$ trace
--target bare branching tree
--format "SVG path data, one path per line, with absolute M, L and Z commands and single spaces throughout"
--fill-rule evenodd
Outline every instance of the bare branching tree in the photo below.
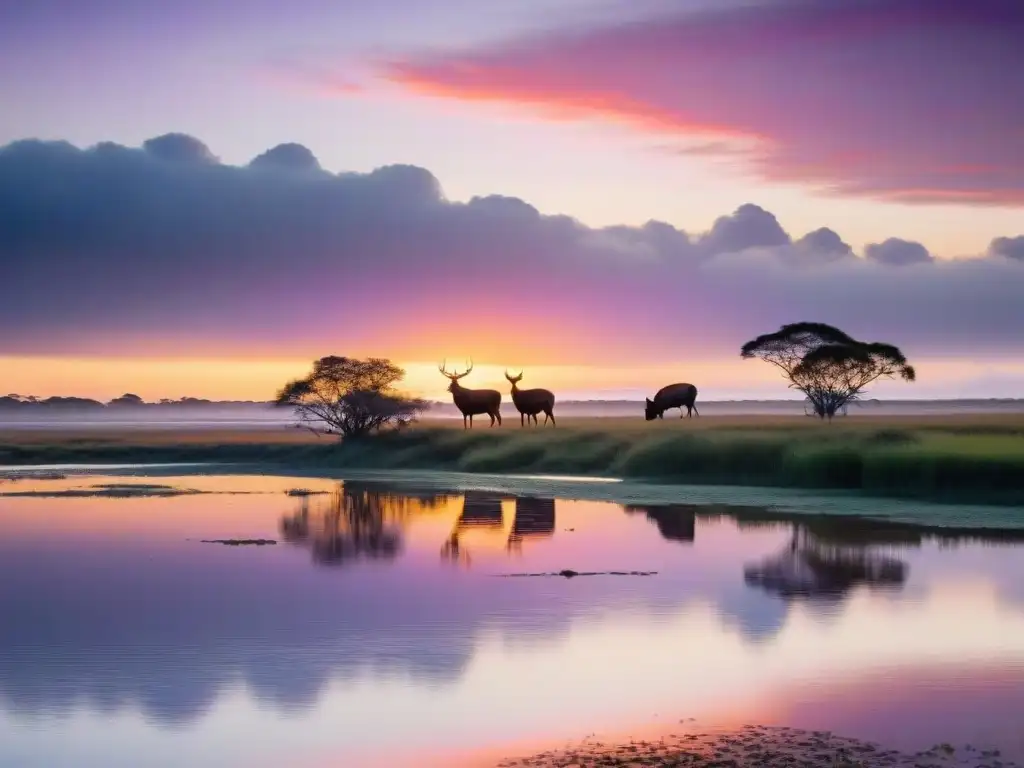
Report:
M 915 371 L 898 347 L 889 344 L 859 341 L 835 327 L 820 323 L 795 323 L 782 326 L 777 332 L 760 336 L 742 345 L 741 356 L 745 358 L 759 358 L 778 367 L 793 388 L 805 394 L 818 417 L 831 419 L 840 409 L 861 397 L 868 385 L 880 378 L 900 378 L 911 383 L 916 377 Z
M 349 437 L 361 436 L 387 426 L 402 427 L 415 420 L 419 413 L 428 407 L 427 401 L 402 395 L 394 388 L 404 376 L 405 371 L 388 360 L 377 358 L 363 360 L 329 355 L 315 362 L 311 373 L 304 378 L 289 382 L 277 395 L 276 402 L 277 406 L 294 408 L 301 423 L 317 433 L 325 429 Z

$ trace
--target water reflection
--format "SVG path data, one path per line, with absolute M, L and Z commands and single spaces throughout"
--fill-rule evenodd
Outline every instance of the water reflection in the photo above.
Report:
M 556 520 L 556 504 L 554 499 L 518 496 L 515 500 L 515 514 L 514 521 L 507 540 L 507 549 L 511 552 L 522 553 L 524 541 L 549 538 L 554 535 Z
M 806 526 L 800 525 L 794 528 L 791 540 L 779 553 L 760 562 L 745 565 L 744 578 L 747 584 L 758 587 L 787 599 L 802 598 L 839 602 L 859 584 L 874 588 L 901 588 L 907 579 L 907 565 L 902 561 L 871 550 L 866 545 L 836 544 L 820 538 Z
M 417 730 L 426 706 L 458 723 L 485 717 L 487 730 L 580 713 L 604 700 L 594 686 L 618 685 L 615 705 L 650 711 L 647 701 L 662 695 L 661 705 L 704 707 L 721 691 L 768 690 L 802 667 L 808 680 L 851 674 L 918 653 L 950 667 L 971 656 L 999 662 L 1024 657 L 1023 606 L 1024 560 L 1011 548 L 984 550 L 972 539 L 840 518 L 794 520 L 768 511 L 685 505 L 631 507 L 473 492 L 458 495 L 349 482 L 325 496 L 194 496 L 163 499 L 10 499 L 0 511 L 0 762 L 16 717 L 143 714 L 139 729 L 204 726 L 208 738 L 235 744 L 239 714 L 224 709 L 230 696 L 307 718 L 329 704 L 345 714 L 333 737 L 350 746 Z M 489 576 L 507 570 L 510 555 L 524 559 L 523 571 L 657 567 L 657 578 L 496 579 Z M 161 520 L 160 535 L 90 535 L 88 522 L 120 509 L 128 520 Z M 276 528 L 290 545 L 255 549 L 214 547 L 185 541 L 199 534 L 270 536 Z M 798 607 L 820 597 L 845 620 L 820 627 Z M 546 705 L 529 697 L 556 670 L 567 677 Z M 438 546 L 450 560 L 475 563 L 473 572 L 438 567 Z M 387 732 L 355 722 L 364 711 L 388 722 Z M 46 719 L 48 732 L 73 742 L 74 733 Z M 301 743 L 306 736 L 301 718 L 284 730 Z M 868 590 L 889 589 L 882 603 Z M 309 566 L 345 565 L 335 572 Z M 872 632 L 884 620 L 887 633 Z
M 462 509 L 441 549 L 442 560 L 469 567 L 473 559 L 465 543 L 466 535 L 476 531 L 497 532 L 504 530 L 504 514 L 503 505 L 507 498 L 503 495 L 484 491 L 468 490 L 463 493 Z M 507 499 L 514 505 L 511 523 L 505 541 L 505 549 L 508 554 L 522 555 L 525 542 L 550 538 L 554 535 L 556 522 L 556 499 L 528 496 L 513 496 Z
M 503 527 L 503 498 L 499 495 L 483 491 L 464 491 L 461 506 L 461 511 L 448 537 L 441 548 L 441 556 L 443 560 L 469 566 L 471 562 L 470 552 L 462 545 L 462 535 L 472 530 L 500 531 Z
M 325 499 L 319 496 L 304 496 L 300 498 L 298 511 L 281 519 L 280 532 L 286 542 L 306 546 L 311 549 L 314 562 L 324 565 L 346 565 L 363 558 L 394 560 L 402 550 L 402 529 L 407 520 L 424 510 L 435 509 L 447 500 L 447 496 L 438 494 L 416 496 L 385 491 L 368 484 L 346 483 Z
M 628 514 L 642 513 L 657 526 L 659 532 L 665 540 L 686 543 L 691 543 L 695 541 L 696 520 L 699 507 L 692 505 L 668 505 L 652 506 L 626 505 L 623 510 Z

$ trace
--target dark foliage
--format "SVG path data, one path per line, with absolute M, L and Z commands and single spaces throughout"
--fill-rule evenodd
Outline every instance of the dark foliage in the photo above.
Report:
M 33 396 L 22 396 L 15 394 L 10 394 L 0 398 L 0 410 L 26 410 L 31 409 L 70 410 L 87 410 L 102 409 L 105 405 L 98 401 L 86 398 L 74 397 L 51 397 L 43 399 Z
M 404 371 L 389 360 L 379 358 L 357 359 L 329 355 L 315 362 L 312 371 L 307 377 L 289 382 L 277 395 L 275 405 L 294 408 L 301 422 L 314 431 L 325 429 L 349 437 L 362 436 L 386 426 L 402 427 L 415 420 L 417 415 L 428 407 L 426 401 L 400 395 L 394 387 L 404 376 Z
M 909 382 L 916 380 L 916 372 L 901 351 L 891 344 L 859 341 L 835 327 L 820 323 L 795 323 L 782 326 L 778 331 L 760 336 L 742 345 L 741 356 L 745 358 L 757 357 L 778 367 L 793 387 L 805 395 L 819 417 L 831 419 L 844 406 L 860 398 L 871 383 L 880 378 L 900 378 Z
M 122 407 L 120 406 L 131 407 L 137 407 L 145 405 L 145 401 L 138 395 L 131 393 L 125 393 L 122 396 L 115 398 L 108 403 L 109 406 Z

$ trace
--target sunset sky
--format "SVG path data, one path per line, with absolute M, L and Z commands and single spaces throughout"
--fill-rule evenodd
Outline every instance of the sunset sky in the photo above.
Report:
M 743 341 L 798 319 L 834 323 L 859 338 L 896 342 L 918 367 L 919 383 L 879 385 L 873 394 L 899 397 L 1021 396 L 1024 387 L 1024 4 L 1017 0 L 375 0 L 185 0 L 162 4 L 128 0 L 38 0 L 0 4 L 0 393 L 263 399 L 322 354 L 389 356 L 409 368 L 408 387 L 430 396 L 444 395 L 437 363 L 476 360 L 472 386 L 499 383 L 503 367 L 526 368 L 525 384 L 556 387 L 568 396 L 642 396 L 673 380 L 693 381 L 705 399 L 790 396 L 781 380 L 765 364 L 738 359 Z

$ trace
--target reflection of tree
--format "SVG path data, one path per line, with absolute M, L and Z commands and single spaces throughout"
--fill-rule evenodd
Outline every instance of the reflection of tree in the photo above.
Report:
M 874 588 L 901 588 L 906 580 L 908 566 L 902 561 L 869 549 L 863 542 L 852 542 L 835 535 L 827 537 L 819 536 L 805 524 L 795 524 L 792 539 L 782 552 L 759 563 L 747 565 L 744 569 L 745 582 L 750 586 L 757 586 L 788 599 L 806 598 L 839 601 L 859 584 Z
M 441 559 L 467 565 L 471 563 L 469 552 L 461 545 L 460 535 L 467 530 L 480 529 L 499 529 L 503 526 L 502 496 L 482 491 L 465 491 L 463 498 L 462 511 L 457 519 L 449 537 L 441 547 Z
M 694 505 L 674 504 L 670 505 L 628 505 L 623 508 L 627 514 L 642 513 L 657 526 L 659 532 L 663 538 L 670 541 L 687 542 L 694 542 L 696 518 L 699 507 Z
M 552 536 L 555 528 L 555 500 L 553 499 L 520 496 L 515 499 L 516 505 L 515 518 L 507 542 L 507 550 L 512 551 L 520 551 L 524 540 L 535 538 L 544 538 Z
M 751 588 L 716 565 L 738 568 L 737 551 L 715 547 L 716 566 L 703 559 L 682 558 L 678 566 L 688 589 L 650 592 L 646 580 L 610 579 L 592 599 L 525 601 L 522 588 L 488 590 L 486 602 L 479 599 L 479 582 L 458 578 L 443 584 L 410 573 L 399 581 L 308 579 L 301 570 L 261 557 L 237 557 L 238 552 L 198 548 L 186 570 L 170 549 L 150 547 L 136 537 L 99 537 L 73 532 L 70 541 L 0 536 L 0 709 L 10 715 L 50 718 L 56 713 L 95 716 L 122 710 L 160 727 L 190 723 L 201 729 L 216 721 L 203 719 L 216 707 L 231 706 L 229 697 L 243 680 L 247 692 L 270 711 L 296 711 L 316 705 L 332 679 L 349 689 L 356 681 L 400 678 L 417 687 L 456 683 L 477 656 L 481 639 L 496 631 L 507 644 L 542 638 L 561 643 L 581 619 L 592 620 L 596 609 L 659 617 L 693 609 L 694 600 L 711 604 L 740 631 L 744 642 L 768 642 L 784 626 L 790 605 Z M 1024 582 L 1018 578 L 1021 547 L 985 550 L 971 542 L 971 564 L 1019 616 Z M 820 521 L 843 529 L 844 545 L 896 535 L 871 523 L 850 532 L 845 521 Z M 306 519 L 312 529 L 328 508 L 328 497 L 311 497 Z M 437 503 L 425 489 L 409 507 L 411 514 L 427 514 Z M 388 500 L 380 503 L 383 522 L 405 519 Z M 119 563 L 129 579 L 93 564 L 102 560 Z M 30 592 L 21 587 L 28 564 L 36 566 Z M 921 573 L 923 587 L 940 578 L 933 569 Z M 821 539 L 817 522 L 803 517 L 808 532 Z M 989 608 L 965 604 L 965 619 L 974 619 L 973 608 L 986 612 Z M 994 532 L 982 541 L 992 545 L 1003 536 Z M 773 512 L 764 519 L 793 521 Z M 458 498 L 454 493 L 442 498 L 446 506 Z M 39 621 L 40 605 L 46 609 L 47 621 Z M 223 578 L 225 564 L 236 577 Z M 700 515 L 701 524 L 716 517 Z
M 364 558 L 392 560 L 400 553 L 402 546 L 402 528 L 409 517 L 417 512 L 436 506 L 446 498 L 442 496 L 416 496 L 379 490 L 368 484 L 346 483 L 338 490 L 326 498 L 302 497 L 298 511 L 281 519 L 280 530 L 286 542 L 310 547 L 315 562 L 327 565 L 342 565 Z
M 886 523 L 859 518 L 827 517 L 817 517 L 809 520 L 802 526 L 819 541 L 838 546 L 856 547 L 883 546 L 906 548 L 920 546 L 925 538 L 924 533 L 920 528 L 892 523 Z

